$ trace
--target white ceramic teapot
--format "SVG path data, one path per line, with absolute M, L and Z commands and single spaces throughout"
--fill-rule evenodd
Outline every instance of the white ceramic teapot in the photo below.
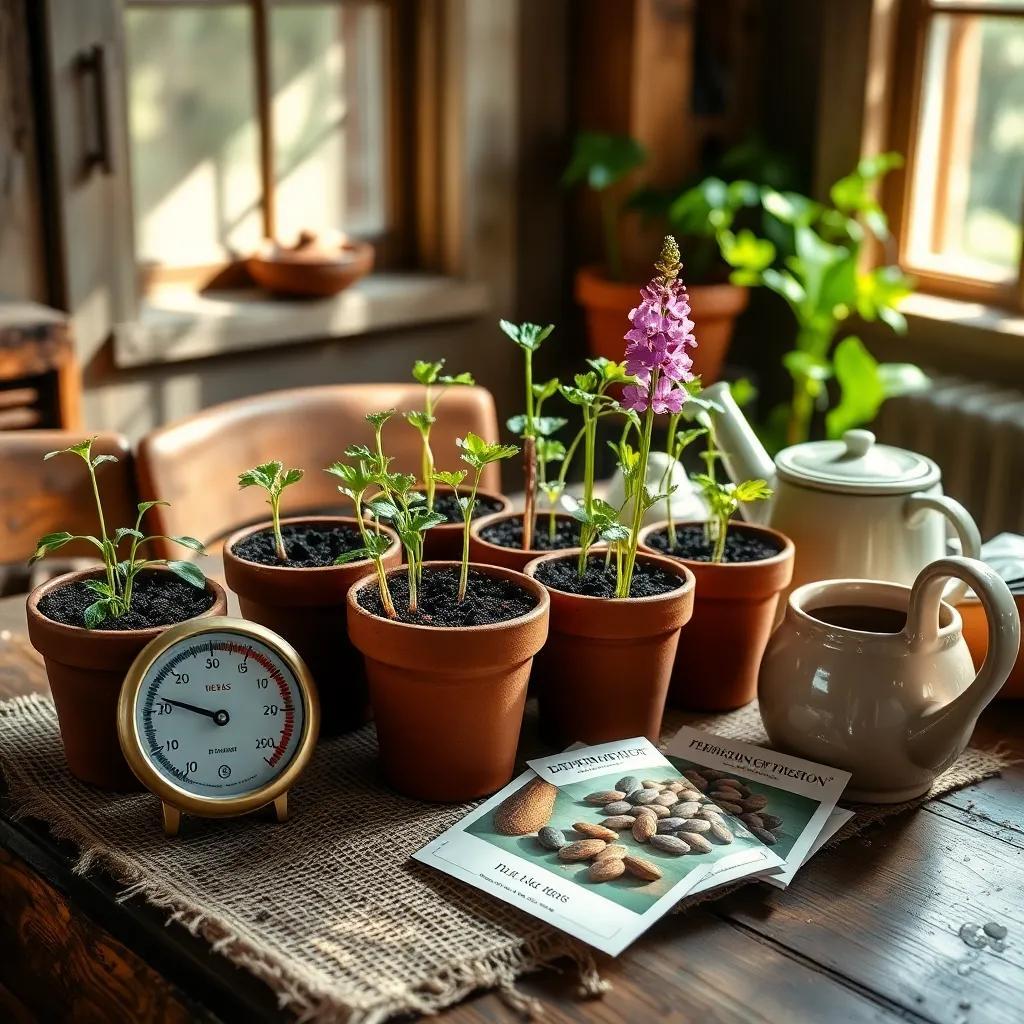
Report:
M 743 508 L 745 519 L 780 530 L 794 541 L 796 550 L 792 589 L 812 581 L 841 578 L 861 578 L 911 584 L 925 566 L 947 554 L 946 526 L 951 523 L 960 540 L 962 555 L 974 558 L 980 557 L 980 533 L 970 514 L 960 503 L 942 493 L 940 468 L 930 459 L 910 451 L 877 443 L 868 430 L 848 430 L 841 440 L 806 442 L 782 450 L 773 463 L 735 402 L 726 383 L 718 383 L 703 392 L 723 410 L 714 414 L 716 435 L 727 473 L 735 481 L 756 478 L 766 479 L 775 491 L 773 499 Z M 944 597 L 955 602 L 965 594 L 967 585 L 958 581 Z

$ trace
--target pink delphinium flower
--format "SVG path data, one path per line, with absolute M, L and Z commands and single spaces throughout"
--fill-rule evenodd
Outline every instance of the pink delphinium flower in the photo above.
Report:
M 656 413 L 678 413 L 688 394 L 682 385 L 693 379 L 692 360 L 688 350 L 696 347 L 687 290 L 678 276 L 681 269 L 679 250 L 675 240 L 667 237 L 660 258 L 656 264 L 659 274 L 641 289 L 641 303 L 629 313 L 631 328 L 624 337 L 628 343 L 625 354 L 627 372 L 636 377 L 637 383 L 624 388 L 622 403 L 627 408 L 643 413 L 651 403 Z M 651 378 L 656 375 L 653 397 L 650 388 Z

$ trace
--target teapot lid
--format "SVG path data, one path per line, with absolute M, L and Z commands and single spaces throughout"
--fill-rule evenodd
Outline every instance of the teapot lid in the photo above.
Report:
M 907 493 L 934 485 L 942 477 L 939 468 L 933 461 L 912 451 L 877 443 L 874 433 L 856 428 L 845 432 L 841 440 L 808 442 L 787 448 L 777 455 L 776 464 L 780 476 L 799 484 L 829 491 L 887 494 Z

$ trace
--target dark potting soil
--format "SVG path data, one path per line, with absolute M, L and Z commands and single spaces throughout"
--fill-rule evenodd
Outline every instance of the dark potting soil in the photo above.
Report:
M 580 577 L 577 571 L 577 560 L 573 557 L 545 562 L 538 567 L 535 576 L 538 581 L 553 589 L 584 596 L 610 598 L 614 596 L 617 578 L 614 559 L 606 570 L 605 559 L 603 554 L 589 557 L 584 577 Z M 637 598 L 661 595 L 681 587 L 684 582 L 681 577 L 658 566 L 647 565 L 638 559 L 635 564 L 630 589 L 630 597 Z
M 247 561 L 263 565 L 272 565 L 293 568 L 309 568 L 331 566 L 339 555 L 363 547 L 363 542 L 357 526 L 344 524 L 327 527 L 313 525 L 296 524 L 282 526 L 282 535 L 288 560 L 283 563 L 276 555 L 272 528 L 263 529 L 246 537 L 232 547 L 232 553 Z
M 507 621 L 524 615 L 538 605 L 535 597 L 511 581 L 490 576 L 471 569 L 469 573 L 467 593 L 461 604 L 457 601 L 459 578 L 459 568 L 432 569 L 426 566 L 418 592 L 417 612 L 410 612 L 408 608 L 408 579 L 405 571 L 397 571 L 388 575 L 390 593 L 400 621 L 410 624 L 443 627 L 461 627 L 486 625 Z M 378 587 L 370 584 L 359 592 L 359 605 L 375 615 L 385 617 Z
M 144 572 L 136 577 L 133 588 L 131 609 L 127 614 L 105 620 L 95 628 L 108 631 L 121 631 L 170 625 L 185 621 L 206 612 L 214 602 L 214 594 L 207 589 L 200 589 L 170 573 Z M 97 601 L 97 595 L 87 588 L 84 581 L 76 581 L 50 590 L 39 602 L 38 608 L 47 618 L 68 625 L 85 627 L 84 610 Z
M 548 551 L 577 547 L 579 545 L 581 524 L 574 519 L 556 518 L 554 538 L 549 535 L 550 519 L 543 513 L 535 517 L 535 526 L 531 550 Z M 519 515 L 501 520 L 485 527 L 480 533 L 482 539 L 505 548 L 520 548 L 522 544 L 523 517 Z
M 706 540 L 703 528 L 698 525 L 676 529 L 676 546 L 670 550 L 667 530 L 653 532 L 647 536 L 646 542 L 649 546 L 667 554 L 694 561 L 710 562 L 714 546 Z M 772 558 L 780 553 L 783 547 L 771 538 L 730 527 L 726 537 L 724 562 L 729 563 L 753 562 Z
M 447 518 L 448 523 L 464 523 L 463 515 L 455 494 L 446 491 L 435 493 L 434 510 Z M 505 507 L 504 503 L 489 497 L 478 495 L 473 513 L 472 518 L 477 519 L 500 511 Z M 468 498 L 468 492 L 461 495 Z

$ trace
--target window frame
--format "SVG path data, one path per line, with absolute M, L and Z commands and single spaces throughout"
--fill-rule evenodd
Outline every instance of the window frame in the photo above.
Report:
M 885 204 L 896 242 L 897 263 L 916 279 L 920 290 L 941 296 L 1007 308 L 1017 311 L 1024 309 L 1024 242 L 1019 251 L 1016 277 L 1004 282 L 986 281 L 915 261 L 910 245 L 913 204 L 913 186 L 916 168 L 929 30 L 933 17 L 944 15 L 998 16 L 1024 18 L 1024 2 L 1002 3 L 985 0 L 904 0 L 900 7 L 895 46 L 892 51 L 893 103 L 890 127 L 890 147 L 905 154 L 905 171 L 887 183 Z M 939 153 L 948 152 L 955 132 L 944 122 Z M 951 74 L 946 77 L 944 99 L 956 91 L 957 75 Z M 1024 196 L 1023 192 L 1020 219 L 1024 229 Z M 911 59 L 899 59 L 908 53 Z
M 387 83 L 385 176 L 386 230 L 381 234 L 364 238 L 376 247 L 375 266 L 381 269 L 407 268 L 411 254 L 407 244 L 409 216 L 408 163 L 410 155 L 406 142 L 408 135 L 409 56 L 415 44 L 408 28 L 408 17 L 401 17 L 406 0 L 123 0 L 123 9 L 168 9 L 200 6 L 249 7 L 252 21 L 252 57 L 254 65 L 254 111 L 257 124 L 260 185 L 260 208 L 263 236 L 270 239 L 276 236 L 276 196 L 272 66 L 270 26 L 272 9 L 290 6 L 371 6 L 383 9 L 385 25 L 385 78 Z M 140 260 L 133 246 L 132 259 L 140 298 L 168 286 L 185 287 L 198 292 L 212 288 L 237 288 L 249 283 L 243 257 L 193 265 L 167 265 Z M 134 193 L 127 198 L 134 217 Z M 130 138 L 127 122 L 123 128 L 125 139 Z M 128 176 L 132 173 L 129 159 Z

